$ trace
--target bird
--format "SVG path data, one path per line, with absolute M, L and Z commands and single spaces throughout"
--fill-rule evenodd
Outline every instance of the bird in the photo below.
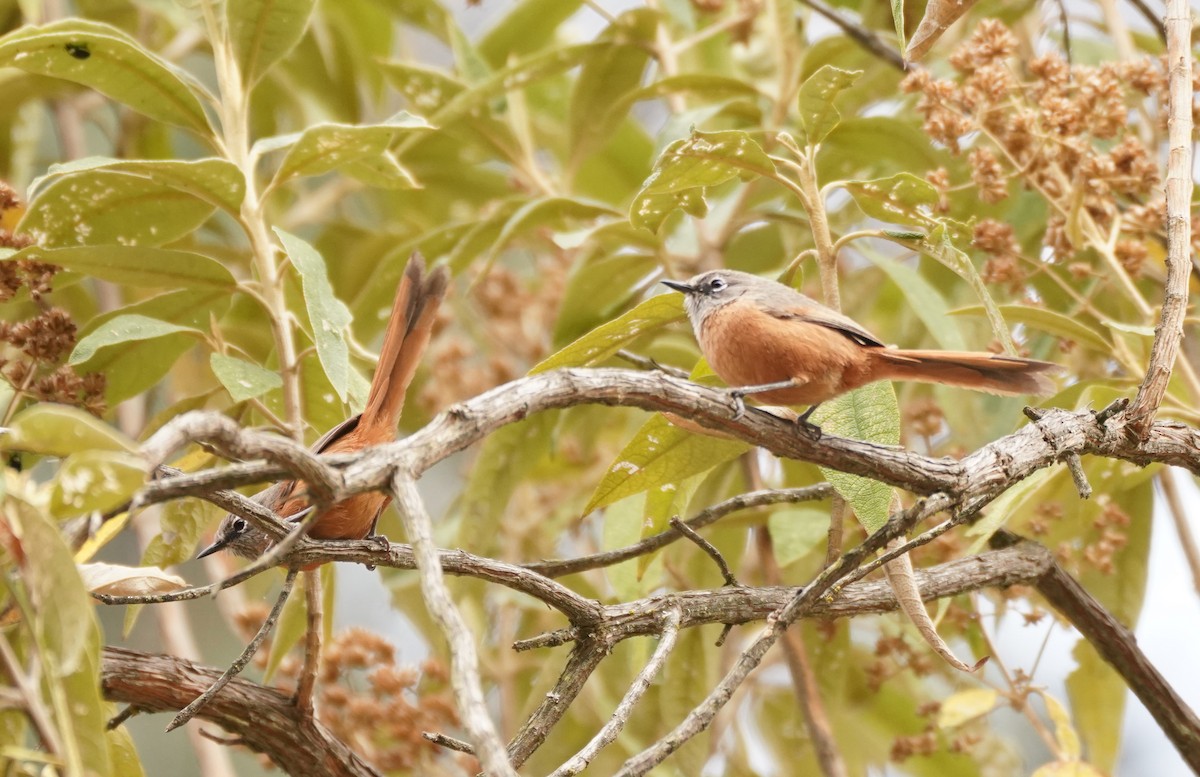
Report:
M 1002 395 L 1046 395 L 1055 389 L 1047 373 L 1060 369 L 1050 362 L 982 352 L 907 350 L 890 347 L 852 319 L 779 282 L 740 271 L 721 269 L 702 273 L 685 282 L 664 279 L 663 284 L 684 294 L 685 309 L 703 354 L 714 372 L 734 389 L 736 398 L 753 394 L 758 401 L 771 405 L 810 406 L 799 418 L 804 423 L 818 404 L 877 380 L 901 380 L 936 383 Z
M 426 274 L 423 258 L 415 254 L 410 259 L 398 286 L 380 354 L 364 410 L 328 431 L 310 449 L 316 454 L 352 453 L 397 439 L 397 426 L 407 391 L 430 339 L 438 307 L 446 292 L 450 275 L 443 265 Z M 387 494 L 367 492 L 349 497 L 326 508 L 309 529 L 308 536 L 318 539 L 360 539 L 374 535 L 378 518 L 391 499 Z M 196 554 L 201 558 L 224 549 L 250 559 L 260 557 L 272 543 L 269 537 L 242 517 L 229 513 L 219 525 L 212 543 Z M 251 498 L 287 521 L 298 522 L 311 507 L 304 481 L 292 479 L 274 484 Z

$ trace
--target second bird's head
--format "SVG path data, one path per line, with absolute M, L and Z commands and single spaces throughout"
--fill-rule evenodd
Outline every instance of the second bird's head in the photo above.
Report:
M 710 271 L 694 276 L 686 282 L 663 280 L 662 284 L 685 294 L 685 309 L 692 322 L 698 325 L 709 313 L 770 282 L 751 274 L 738 271 L 721 269 Z
M 233 514 L 227 514 L 217 529 L 213 542 L 197 554 L 196 558 L 199 559 L 221 550 L 228 550 L 244 558 L 255 559 L 259 557 L 273 544 L 268 536 L 244 518 Z

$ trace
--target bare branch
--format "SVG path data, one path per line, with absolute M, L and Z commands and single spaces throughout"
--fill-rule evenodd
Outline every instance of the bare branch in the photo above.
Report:
M 169 732 L 188 722 L 248 664 L 274 626 L 292 589 L 297 574 L 297 570 L 290 570 L 287 575 L 281 591 L 270 613 L 254 637 L 239 657 L 212 685 L 177 714 L 167 726 L 166 731 Z
M 382 777 L 379 773 L 310 716 L 303 715 L 282 692 L 236 677 L 199 712 L 198 717 L 214 722 L 235 736 L 238 742 L 257 752 L 268 754 L 279 768 L 293 777 Z M 175 711 L 185 706 L 219 678 L 220 671 L 171 656 L 152 654 L 107 646 L 103 653 L 102 686 L 105 697 L 112 701 L 134 705 L 147 712 Z
M 1191 41 L 1192 20 L 1188 0 L 1168 0 L 1166 21 L 1169 88 L 1168 115 L 1168 164 L 1165 184 L 1167 217 L 1167 276 L 1160 320 L 1157 327 L 1145 378 L 1127 414 L 1130 432 L 1140 439 L 1146 439 L 1163 398 L 1179 351 L 1188 296 L 1188 281 L 1191 269 L 1191 203 L 1193 187 L 1192 168 L 1193 143 L 1192 132 L 1193 94 Z
M 406 532 L 412 542 L 424 603 L 430 614 L 439 625 L 448 643 L 451 656 L 451 683 L 464 727 L 486 773 L 500 777 L 516 775 L 490 716 L 484 699 L 474 638 L 456 607 L 445 585 L 439 555 L 433 543 L 431 522 L 413 481 L 398 474 L 393 483 L 393 490 Z
M 633 710 L 660 671 L 666 659 L 676 642 L 680 626 L 681 611 L 676 607 L 665 611 L 662 616 L 661 637 L 658 646 L 645 666 L 631 684 L 622 700 L 605 725 L 585 747 L 552 773 L 551 777 L 572 777 L 585 769 L 602 748 L 614 741 L 627 722 Z

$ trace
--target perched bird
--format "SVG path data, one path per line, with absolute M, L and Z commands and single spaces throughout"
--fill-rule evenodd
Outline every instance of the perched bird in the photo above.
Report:
M 364 411 L 333 428 L 311 447 L 315 453 L 350 453 L 395 440 L 406 393 L 429 341 L 437 310 L 448 285 L 448 272 L 441 266 L 426 275 L 423 260 L 415 254 L 408 264 L 398 288 Z M 359 539 L 373 535 L 378 518 L 390 500 L 389 496 L 376 492 L 366 492 L 352 496 L 325 509 L 309 530 L 309 537 L 321 539 Z M 197 559 L 226 548 L 246 558 L 258 558 L 272 543 L 266 535 L 239 516 L 228 514 L 219 525 L 213 543 L 198 553 Z M 310 507 L 305 484 L 297 479 L 276 483 L 252 498 L 286 520 L 298 521 Z
M 703 354 L 716 374 L 743 396 L 753 394 L 765 404 L 811 406 L 800 418 L 804 421 L 819 403 L 877 380 L 905 380 L 937 383 L 1005 395 L 1041 395 L 1053 392 L 1053 383 L 1044 373 L 1059 369 L 1054 363 L 988 353 L 896 349 L 888 346 L 850 318 L 781 283 L 739 271 L 717 270 L 700 274 L 685 282 L 667 280 L 662 283 L 685 294 L 685 307 Z

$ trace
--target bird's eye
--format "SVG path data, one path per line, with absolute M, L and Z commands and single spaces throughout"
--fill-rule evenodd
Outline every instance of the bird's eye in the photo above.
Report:
M 234 519 L 231 523 L 231 529 L 236 534 L 240 534 L 246 531 L 248 526 L 246 521 L 240 517 Z
M 719 277 L 712 279 L 709 283 L 710 290 L 714 292 L 719 291 L 727 287 L 727 282 L 723 279 Z

